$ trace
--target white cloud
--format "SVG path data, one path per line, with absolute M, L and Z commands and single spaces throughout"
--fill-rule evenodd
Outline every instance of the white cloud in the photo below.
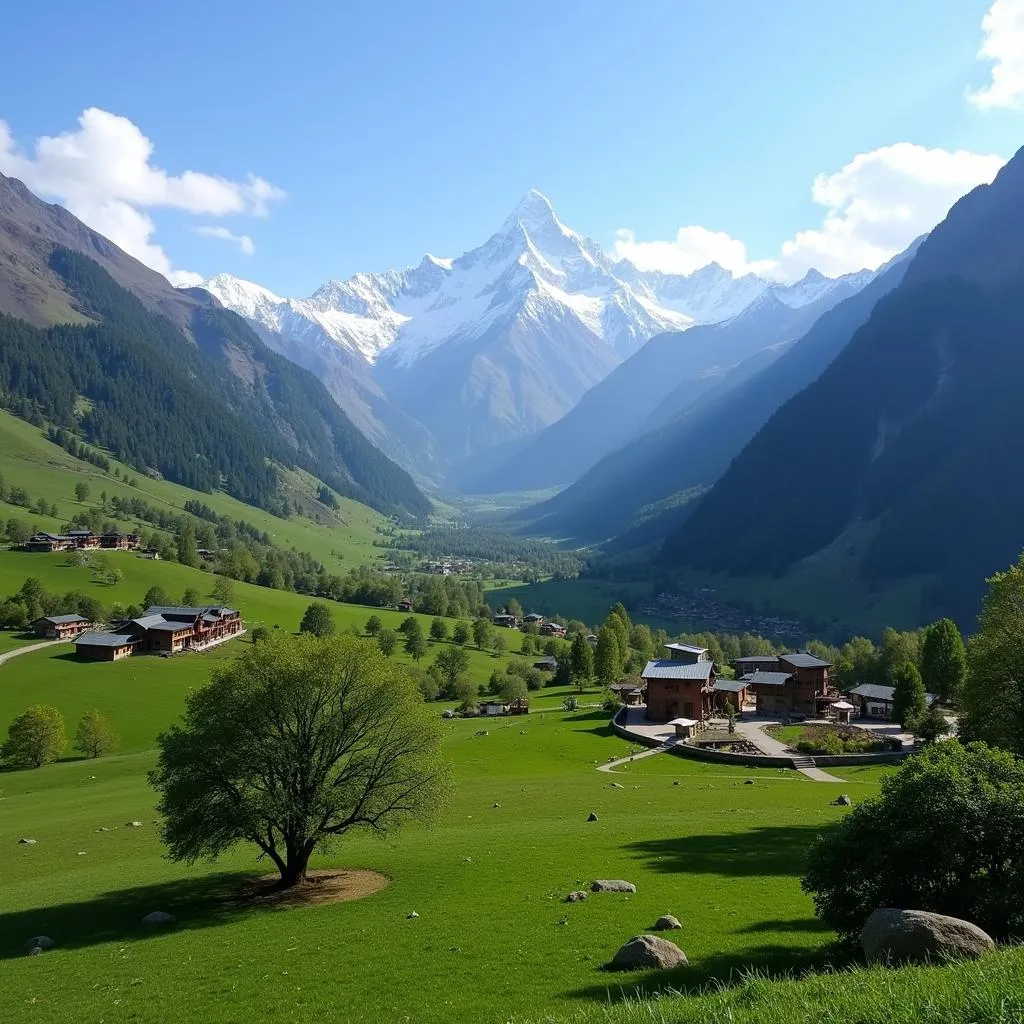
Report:
M 193 229 L 196 234 L 206 237 L 215 238 L 236 244 L 242 253 L 246 255 L 252 255 L 255 251 L 255 245 L 252 238 L 246 234 L 239 235 L 222 226 L 202 225 Z
M 1024 0 L 995 0 L 981 21 L 984 38 L 978 54 L 979 58 L 992 62 L 990 83 L 983 88 L 967 92 L 967 101 L 982 109 L 1017 107 L 1024 105 Z
M 212 216 L 239 214 L 266 217 L 270 203 L 284 199 L 285 193 L 265 180 L 250 174 L 242 182 L 191 170 L 176 176 L 152 164 L 153 143 L 128 119 L 97 108 L 87 108 L 78 119 L 78 128 L 53 137 L 37 138 L 33 156 L 18 150 L 7 124 L 0 119 L 0 172 L 22 179 L 36 193 L 55 198 L 88 225 L 112 240 L 128 253 L 173 280 L 189 277 L 190 272 L 175 271 L 164 249 L 152 239 L 156 228 L 144 208 L 163 207 Z M 252 247 L 251 238 L 231 235 L 244 251 Z
M 660 269 L 667 272 L 688 273 L 715 260 L 735 274 L 755 272 L 786 281 L 799 279 L 812 267 L 829 276 L 880 266 L 941 221 L 954 202 L 976 185 L 990 182 L 1006 160 L 1002 156 L 927 148 L 909 143 L 899 143 L 856 156 L 838 172 L 817 175 L 811 190 L 813 201 L 825 210 L 821 226 L 800 231 L 783 243 L 776 258 L 750 262 L 745 244 L 724 233 L 693 226 L 680 228 L 673 241 L 638 242 L 629 230 L 620 231 L 614 245 L 616 256 L 628 258 L 642 269 Z

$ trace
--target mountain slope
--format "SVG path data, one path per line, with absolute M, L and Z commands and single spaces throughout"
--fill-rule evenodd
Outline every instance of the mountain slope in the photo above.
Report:
M 742 381 L 738 368 L 759 351 L 767 363 L 780 354 L 786 344 L 798 338 L 823 313 L 871 279 L 871 274 L 859 274 L 829 282 L 826 288 L 797 292 L 801 285 L 766 287 L 739 313 L 723 323 L 703 325 L 655 337 L 588 391 L 567 415 L 540 433 L 531 443 L 510 458 L 458 479 L 463 489 L 482 493 L 521 490 L 536 490 L 572 483 L 603 457 L 653 427 L 650 421 L 656 414 L 671 419 L 708 394 Z
M 338 378 L 333 393 L 371 437 L 391 454 L 414 452 L 413 463 L 437 475 L 437 450 L 422 452 L 423 437 L 398 443 L 382 402 L 419 422 L 452 465 L 531 435 L 561 418 L 593 387 L 655 335 L 733 318 L 769 292 L 795 309 L 823 300 L 829 292 L 852 286 L 853 278 L 840 284 L 813 273 L 785 290 L 753 275 L 739 278 L 713 264 L 689 276 L 640 271 L 626 261 L 612 261 L 597 244 L 562 224 L 543 195 L 530 191 L 497 232 L 482 245 L 453 260 L 427 256 L 414 268 L 327 282 L 307 299 L 284 299 L 258 286 L 220 274 L 204 286 L 260 329 L 265 340 L 304 365 L 315 365 L 302 352 L 313 351 L 318 365 L 333 364 Z M 382 393 L 369 398 L 369 373 L 359 380 L 357 364 L 372 365 L 372 378 Z M 348 362 L 327 358 L 330 351 L 343 353 Z
M 734 387 L 705 395 L 663 426 L 642 435 L 606 457 L 566 490 L 522 515 L 533 519 L 532 529 L 555 536 L 573 536 L 590 542 L 604 540 L 630 528 L 644 508 L 668 500 L 674 495 L 712 484 L 777 408 L 812 381 L 824 370 L 869 316 L 877 301 L 899 284 L 917 242 L 907 253 L 893 260 L 867 286 L 824 313 L 801 338 L 767 366 L 754 373 L 744 363 L 733 372 L 739 379 Z M 633 540 L 644 544 L 662 540 L 680 515 L 679 510 L 669 509 L 661 526 L 652 522 Z M 764 355 L 759 354 L 747 361 L 757 365 Z
M 127 456 L 141 470 L 154 470 L 201 489 L 219 488 L 269 508 L 276 499 L 277 473 L 267 461 L 304 468 L 340 492 L 388 512 L 425 516 L 430 506 L 409 477 L 367 442 L 312 375 L 264 346 L 245 322 L 200 290 L 178 291 L 61 208 L 40 202 L 18 181 L 0 176 L 0 310 L 17 316 L 4 318 L 4 394 L 6 403 L 31 399 L 65 425 L 77 421 L 93 440 Z M 84 395 L 91 404 L 83 415 L 74 408 L 75 395 Z
M 920 573 L 934 578 L 923 615 L 952 614 L 965 624 L 972 618 L 985 576 L 1016 558 L 1024 542 L 1024 489 L 1019 440 L 1024 427 L 1024 410 L 1018 397 L 1024 384 L 1024 349 L 1018 344 L 1024 313 L 1024 152 L 1019 152 L 990 185 L 980 187 L 962 199 L 922 245 L 897 290 L 878 304 L 868 322 L 815 383 L 778 410 L 664 548 L 667 561 L 739 572 L 781 571 L 854 535 L 866 538 L 859 572 L 877 586 Z M 749 494 L 765 495 L 751 516 Z

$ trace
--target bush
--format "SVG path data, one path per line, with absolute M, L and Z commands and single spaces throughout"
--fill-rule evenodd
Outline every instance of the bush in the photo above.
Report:
M 533 667 L 529 667 L 526 671 L 524 675 L 525 680 L 528 690 L 535 691 L 541 689 L 543 685 L 543 676 L 541 672 Z
M 881 794 L 864 801 L 812 845 L 802 886 L 812 896 L 818 916 L 844 938 L 853 940 L 872 911 L 879 907 L 915 908 L 967 919 L 999 939 L 1024 936 L 1024 764 L 1010 754 L 976 743 L 965 746 L 952 740 L 931 746 L 906 761 L 899 771 L 883 780 Z

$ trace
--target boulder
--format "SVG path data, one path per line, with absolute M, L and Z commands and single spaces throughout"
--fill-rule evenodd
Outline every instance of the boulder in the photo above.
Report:
M 677 930 L 682 928 L 681 922 L 675 917 L 671 915 L 662 915 L 654 924 L 653 931 Z
M 38 935 L 31 938 L 25 942 L 24 948 L 27 955 L 38 955 L 39 953 L 53 949 L 56 945 L 55 941 L 51 938 L 45 935 Z
M 143 822 L 134 820 L 126 823 L 126 826 L 136 828 L 143 826 Z
M 874 911 L 866 921 L 861 934 L 862 947 L 868 962 L 912 961 L 920 962 L 951 957 L 963 959 L 975 959 L 995 947 L 994 941 L 986 932 L 972 923 L 958 918 L 923 911 L 883 908 Z
M 588 816 L 587 821 L 590 822 L 595 822 L 599 820 L 597 815 L 595 812 L 591 812 Z
M 752 785 L 754 784 L 754 780 L 752 779 L 747 779 L 744 781 L 744 785 Z
M 674 780 L 673 783 L 674 786 L 678 786 L 681 784 L 679 780 Z
M 668 969 L 688 964 L 685 953 L 673 943 L 656 935 L 640 935 L 631 939 L 619 949 L 608 966 L 609 970 L 624 971 L 654 969 Z
M 586 891 L 578 890 L 569 893 L 565 898 L 565 902 L 581 902 L 587 900 L 588 894 Z
M 162 911 L 155 911 L 148 914 L 142 919 L 141 924 L 152 926 L 167 924 L 171 923 L 174 919 L 172 915 Z
M 416 911 L 412 911 L 407 915 L 407 919 L 415 919 L 419 917 L 419 915 Z
M 616 782 L 614 782 L 610 784 L 610 788 L 621 789 L 625 788 L 620 784 Z
M 591 891 L 596 892 L 605 892 L 636 893 L 636 886 L 632 883 L 619 879 L 599 879 L 591 883 Z
M 842 794 L 830 803 L 833 806 L 852 806 L 852 801 L 848 794 Z
M 32 838 L 20 838 L 18 841 L 18 845 L 36 845 L 37 840 Z

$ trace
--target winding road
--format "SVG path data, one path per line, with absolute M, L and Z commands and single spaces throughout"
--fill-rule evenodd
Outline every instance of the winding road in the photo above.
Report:
M 60 644 L 67 644 L 71 641 L 53 640 L 50 640 L 32 644 L 16 648 L 0 654 L 0 666 L 18 656 Z

